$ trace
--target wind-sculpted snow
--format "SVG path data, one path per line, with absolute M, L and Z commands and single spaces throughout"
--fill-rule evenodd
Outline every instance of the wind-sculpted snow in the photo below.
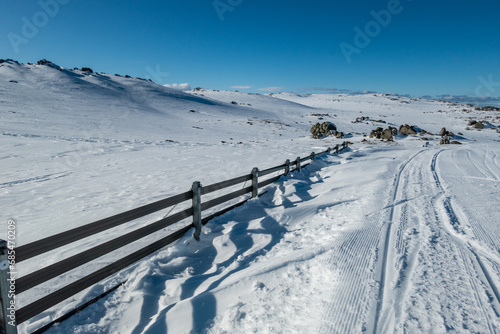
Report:
M 144 80 L 7 62 L 0 64 L 0 191 L 3 221 L 14 220 L 18 229 L 16 244 L 20 245 L 189 190 L 194 180 L 206 185 L 249 173 L 253 167 L 266 168 L 331 147 L 343 141 L 330 137 L 315 141 L 308 131 L 315 122 L 332 122 L 352 144 L 340 155 L 329 155 L 268 187 L 265 194 L 213 220 L 205 227 L 199 243 L 193 240 L 191 231 L 174 244 L 20 325 L 20 333 L 30 332 L 123 281 L 128 282 L 103 299 L 51 329 L 49 333 L 438 333 L 500 333 L 500 270 L 499 179 L 500 175 L 499 116 L 496 111 L 479 111 L 469 106 L 377 94 L 359 96 L 276 94 L 271 96 L 212 90 L 176 91 Z M 184 209 L 180 205 L 75 243 L 19 264 L 17 270 L 21 276 Z M 18 295 L 19 308 L 170 233 L 176 227 L 170 227 Z M 363 137 L 379 126 L 382 119 L 387 126 L 412 125 L 436 134 L 445 126 L 463 145 L 439 145 L 440 137 L 433 135 L 397 135 L 392 143 Z M 488 128 L 466 130 L 470 119 L 488 120 Z M 6 239 L 6 228 L 1 228 L 0 237 Z

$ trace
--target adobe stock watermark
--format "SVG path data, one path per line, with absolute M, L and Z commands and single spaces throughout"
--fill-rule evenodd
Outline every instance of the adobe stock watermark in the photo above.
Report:
M 370 15 L 375 19 L 366 23 L 363 30 L 357 26 L 354 27 L 355 34 L 352 45 L 346 42 L 339 43 L 339 46 L 348 64 L 351 64 L 353 54 L 360 54 L 362 50 L 369 46 L 373 39 L 381 33 L 382 29 L 387 27 L 391 23 L 393 16 L 398 15 L 405 9 L 401 4 L 400 0 L 389 0 L 387 4 L 387 9 L 383 9 L 378 12 L 374 10 L 370 11 Z
M 481 83 L 479 84 L 478 84 L 475 90 L 475 93 L 476 97 L 493 97 L 493 93 L 495 93 L 500 87 L 500 82 L 495 82 L 493 79 L 493 75 L 491 74 L 486 78 L 483 76 L 479 76 L 477 80 Z
M 16 221 L 9 219 L 7 225 L 7 240 L 1 240 L 1 255 L 2 260 L 0 263 L 0 276 L 2 280 L 1 284 L 2 288 L 1 294 L 2 302 L 6 301 L 2 306 L 2 312 L 6 312 L 3 316 L 4 319 L 9 326 L 16 326 L 16 314 L 15 295 L 16 291 L 15 284 L 17 278 L 15 249 L 16 245 L 17 231 Z
M 213 6 L 221 22 L 224 21 L 225 17 L 224 16 L 226 12 L 233 12 L 236 7 L 240 5 L 244 1 L 242 0 L 214 0 L 213 2 Z
M 72 0 L 39 0 L 37 3 L 40 8 L 40 10 L 34 13 L 31 18 L 24 16 L 21 18 L 22 24 L 20 34 L 13 32 L 8 32 L 7 37 L 15 53 L 18 53 L 22 44 L 26 44 L 38 35 L 40 29 L 44 27 L 49 23 L 50 19 L 55 17 L 59 13 L 60 5 L 67 5 Z
M 150 79 L 154 81 L 158 84 L 163 85 L 167 82 L 163 80 L 169 76 L 169 72 L 163 72 L 160 70 L 160 66 L 161 65 L 157 64 L 155 70 L 148 65 L 147 67 L 146 65 L 146 70 L 148 74 L 145 79 Z

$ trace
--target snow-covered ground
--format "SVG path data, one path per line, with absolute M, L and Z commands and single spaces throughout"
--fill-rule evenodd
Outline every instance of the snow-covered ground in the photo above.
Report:
M 317 160 L 301 172 L 284 177 L 260 197 L 206 224 L 200 243 L 193 240 L 191 231 L 182 240 L 18 326 L 21 333 L 32 331 L 127 278 L 126 285 L 49 331 L 55 333 L 345 333 L 500 332 L 500 217 L 499 112 L 475 110 L 468 106 L 380 94 L 360 95 L 300 95 L 289 93 L 265 95 L 209 90 L 182 92 L 138 79 L 8 62 L 0 64 L 0 191 L 4 228 L 0 228 L 0 238 L 6 239 L 8 218 L 16 221 L 18 246 L 23 244 L 188 190 L 195 179 L 205 185 L 249 173 L 253 167 L 267 168 L 349 140 L 352 144 L 346 151 Z M 170 213 L 168 209 L 17 265 L 21 276 L 156 220 Z M 19 308 L 169 233 L 167 229 L 18 295 Z M 397 136 L 392 143 L 362 136 L 377 127 L 396 126 L 407 123 L 436 134 L 445 126 L 462 145 L 439 145 L 440 135 Z M 313 123 L 328 121 L 347 134 L 345 139 L 312 139 L 309 130 Z M 486 121 L 484 130 L 466 129 L 470 119 Z

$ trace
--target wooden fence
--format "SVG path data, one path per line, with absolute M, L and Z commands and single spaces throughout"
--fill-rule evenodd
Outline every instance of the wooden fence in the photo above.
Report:
M 74 295 L 123 269 L 179 239 L 194 227 L 194 239 L 199 240 L 202 226 L 212 219 L 241 205 L 251 198 L 257 197 L 259 189 L 275 182 L 282 176 L 294 171 L 300 171 L 306 162 L 328 153 L 337 153 L 348 147 L 346 141 L 343 144 L 303 158 L 298 157 L 295 161 L 287 160 L 284 164 L 263 170 L 254 169 L 249 174 L 203 187 L 199 182 L 193 182 L 192 190 L 103 219 L 18 247 L 13 250 L 8 248 L 6 241 L 0 240 L 0 296 L 1 302 L 0 333 L 17 333 L 17 325 L 22 323 Z M 12 280 L 5 262 L 14 259 L 16 264 L 77 241 L 164 209 L 169 208 L 187 201 L 191 201 L 190 207 L 140 228 L 19 278 Z M 185 226 L 170 234 L 128 255 L 49 294 L 34 302 L 14 311 L 14 317 L 10 305 L 14 305 L 13 287 L 16 295 L 87 263 L 189 217 L 193 218 L 192 224 Z M 243 183 L 251 181 L 251 185 L 210 200 L 203 202 L 201 196 Z M 202 218 L 202 212 L 240 197 L 251 193 L 250 197 L 210 215 Z M 259 178 L 281 171 L 285 172 L 259 182 Z M 34 333 L 42 333 L 52 324 L 63 319 L 59 318 Z

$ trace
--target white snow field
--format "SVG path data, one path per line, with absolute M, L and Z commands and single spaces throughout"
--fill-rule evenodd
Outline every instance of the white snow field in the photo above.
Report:
M 183 92 L 138 79 L 6 61 L 0 64 L 0 189 L 2 216 L 1 239 L 7 239 L 7 220 L 15 220 L 18 246 L 189 190 L 194 180 L 206 185 L 250 173 L 252 167 L 267 168 L 350 140 L 351 146 L 338 155 L 329 154 L 260 191 L 264 194 L 206 224 L 199 243 L 193 239 L 191 230 L 177 242 L 19 325 L 19 333 L 30 333 L 126 279 L 122 287 L 51 329 L 47 333 L 466 333 L 500 333 L 500 173 L 499 112 L 476 110 L 471 106 L 380 94 L 358 95 L 299 95 L 291 93 L 264 95 L 202 89 Z M 170 231 L 190 223 L 189 219 L 17 295 L 18 309 L 166 235 Z M 18 264 L 17 271 L 22 276 L 171 214 L 170 208 Z M 430 133 L 397 137 L 391 142 L 365 137 L 373 128 L 412 124 Z M 346 134 L 345 139 L 312 139 L 309 130 L 314 123 L 328 121 Z M 439 145 L 441 127 L 453 132 L 461 145 Z M 470 119 L 484 122 L 484 129 L 467 128 Z

